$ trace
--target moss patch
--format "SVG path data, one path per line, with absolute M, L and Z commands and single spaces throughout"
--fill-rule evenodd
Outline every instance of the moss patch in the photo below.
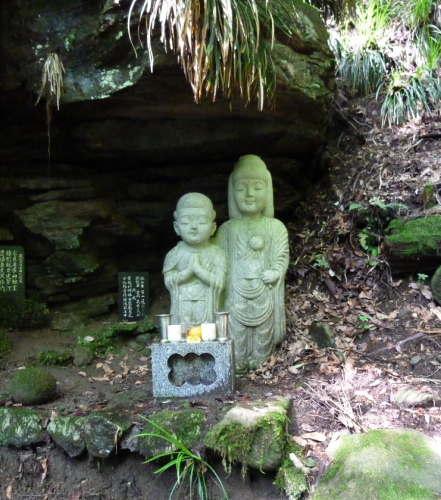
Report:
M 285 455 L 288 439 L 287 429 L 289 422 L 287 412 L 289 400 L 280 400 L 269 404 L 261 402 L 261 408 L 255 403 L 250 407 L 242 405 L 237 405 L 228 411 L 221 422 L 210 429 L 205 438 L 205 445 L 219 453 L 222 458 L 224 466 L 227 471 L 231 471 L 231 464 L 238 462 L 243 464 L 243 475 L 249 467 L 265 470 L 275 470 L 279 468 Z
M 286 492 L 290 500 L 299 499 L 303 493 L 308 490 L 308 484 L 304 473 L 302 472 L 294 466 L 291 460 L 285 459 L 278 471 L 274 484 L 282 491 Z M 301 450 L 293 450 L 296 455 L 301 455 Z
M 51 400 L 55 397 L 56 391 L 56 380 L 51 374 L 40 368 L 25 368 L 27 369 L 17 371 L 10 380 L 9 387 L 10 396 L 14 399 L 15 402 L 30 405 L 43 403 Z
M 149 419 L 163 428 L 190 449 L 200 442 L 205 420 L 205 411 L 201 409 L 184 409 L 180 410 L 165 410 L 154 414 Z M 171 451 L 171 445 L 163 439 L 148 434 L 158 434 L 158 430 L 147 421 L 145 426 L 139 437 L 139 452 L 148 459 L 166 451 Z
M 45 304 L 28 299 L 14 301 L 3 299 L 0 303 L 0 327 L 5 328 L 16 328 L 20 327 L 25 328 L 32 328 L 41 326 L 46 323 L 49 312 Z
M 340 438 L 341 443 L 335 454 L 334 460 L 322 479 L 313 497 L 314 500 L 360 500 L 373 497 L 378 500 L 433 500 L 441 489 L 441 479 L 438 474 L 441 463 L 441 457 L 432 450 L 429 438 L 416 431 L 406 429 L 404 430 L 376 430 L 360 435 L 347 436 Z
M 10 352 L 12 345 L 10 341 L 8 339 L 6 335 L 6 331 L 0 330 L 0 357 L 4 357 Z
M 392 254 L 396 254 L 404 256 L 415 256 L 419 254 L 429 255 L 441 255 L 441 216 L 432 216 L 416 218 L 405 222 L 401 220 L 393 220 L 389 225 L 387 231 L 391 234 L 385 238 L 386 244 L 390 247 Z

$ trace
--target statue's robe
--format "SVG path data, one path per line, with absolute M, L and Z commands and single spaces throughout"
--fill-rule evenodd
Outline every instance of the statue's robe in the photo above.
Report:
M 225 289 L 227 272 L 227 259 L 223 250 L 213 242 L 200 249 L 193 249 L 181 241 L 166 256 L 163 268 L 164 280 L 171 297 L 171 318 L 172 324 L 181 324 L 184 332 L 193 326 L 197 326 L 203 323 L 215 323 L 215 313 L 222 310 L 223 293 Z M 178 283 L 178 274 L 187 268 L 191 257 L 194 252 L 198 253 L 199 261 L 202 268 L 209 273 L 210 280 L 207 284 L 194 275 L 182 283 Z
M 264 217 L 256 220 L 246 217 L 238 217 L 225 222 L 219 229 L 217 235 L 218 244 L 225 250 L 229 260 L 229 275 L 227 285 L 225 310 L 230 312 L 230 336 L 234 339 L 236 363 L 239 369 L 255 368 L 262 365 L 269 357 L 276 346 L 282 342 L 286 329 L 286 322 L 284 292 L 284 280 L 289 261 L 289 247 L 287 230 L 283 223 L 274 218 Z M 260 277 L 265 270 L 274 270 L 280 275 L 276 283 L 267 286 Z

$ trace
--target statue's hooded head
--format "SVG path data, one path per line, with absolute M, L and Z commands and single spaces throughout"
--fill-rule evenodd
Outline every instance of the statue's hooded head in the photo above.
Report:
M 242 216 L 234 196 L 234 189 L 235 183 L 241 180 L 247 179 L 259 180 L 265 183 L 266 189 L 266 202 L 262 215 L 272 218 L 274 217 L 274 207 L 273 194 L 272 177 L 265 164 L 260 157 L 253 155 L 246 155 L 239 158 L 229 178 L 228 193 L 228 197 L 229 213 L 230 219 L 236 218 Z

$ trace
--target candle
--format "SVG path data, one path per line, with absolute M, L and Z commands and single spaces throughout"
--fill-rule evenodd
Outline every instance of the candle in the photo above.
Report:
M 180 341 L 181 341 L 182 335 L 181 329 L 181 325 L 168 325 L 167 328 L 167 334 L 168 340 L 173 342 Z
M 216 327 L 215 323 L 204 323 L 201 325 L 202 333 L 202 340 L 205 341 L 212 341 L 216 340 Z

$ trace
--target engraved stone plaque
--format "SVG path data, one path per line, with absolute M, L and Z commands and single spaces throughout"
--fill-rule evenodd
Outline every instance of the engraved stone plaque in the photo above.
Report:
M 24 251 L 23 247 L 17 246 L 0 246 L 0 298 L 18 300 L 25 298 L 25 266 Z
M 148 292 L 149 280 L 149 273 L 145 272 L 124 272 L 118 273 L 119 295 L 119 319 L 122 321 L 137 321 L 143 319 L 149 312 L 149 296 Z

